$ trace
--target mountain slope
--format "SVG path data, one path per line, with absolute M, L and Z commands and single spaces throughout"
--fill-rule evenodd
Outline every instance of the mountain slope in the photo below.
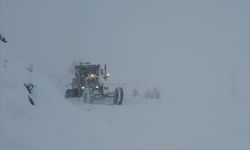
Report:
M 126 98 L 123 106 L 118 106 L 103 104 L 84 104 L 81 99 L 76 99 L 66 100 L 63 96 L 63 91 L 48 77 L 31 64 L 25 62 L 25 60 L 15 55 L 15 51 L 8 45 L 1 45 L 0 54 L 0 58 L 1 64 L 0 69 L 0 105 L 1 109 L 0 118 L 0 149 L 7 150 L 12 150 L 16 149 L 23 150 L 42 150 L 46 149 L 51 150 L 85 149 L 96 150 L 113 150 L 118 149 L 123 150 L 132 149 L 136 150 L 169 149 L 175 150 L 180 149 L 201 150 L 222 149 L 233 150 L 237 149 L 246 150 L 250 148 L 249 142 L 250 136 L 249 105 L 249 101 L 245 99 L 232 99 L 214 100 L 208 103 L 208 99 L 200 101 L 196 99 L 190 100 L 186 100 L 175 98 L 169 98 L 158 100 L 147 100 Z M 30 95 L 23 83 L 32 83 L 34 87 Z M 33 106 L 28 99 L 29 94 L 34 102 Z

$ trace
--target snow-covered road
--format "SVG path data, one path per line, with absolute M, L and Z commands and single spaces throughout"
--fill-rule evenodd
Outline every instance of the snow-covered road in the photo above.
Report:
M 216 0 L 199 1 L 195 0 L 166 0 L 73 0 L 0 0 L 0 33 L 8 42 L 0 41 L 0 150 L 250 150 L 250 25 L 249 0 L 220 1 Z M 64 99 L 64 95 L 75 72 L 72 71 L 73 66 L 80 61 L 103 65 L 107 64 L 111 76 L 108 81 L 113 86 L 120 82 L 125 91 L 125 99 L 122 106 L 103 103 L 85 104 L 81 98 Z M 144 99 L 141 91 L 146 91 L 154 88 L 160 91 L 161 98 L 157 99 Z M 25 85 L 35 85 L 31 93 Z M 135 98 L 131 98 L 135 90 L 141 94 Z
M 81 98 L 71 99 L 65 99 L 63 96 L 64 90 L 54 83 L 50 78 L 45 76 L 36 69 L 32 72 L 27 70 L 28 65 L 20 58 L 15 56 L 10 50 L 1 51 L 1 65 L 0 92 L 1 103 L 0 124 L 0 150 L 70 150 L 68 149 L 80 150 L 84 149 L 89 150 L 153 150 L 151 149 L 164 150 L 168 149 L 175 150 L 234 150 L 238 149 L 243 150 L 250 150 L 250 112 L 249 110 L 250 104 L 248 99 L 240 98 L 210 99 L 205 98 L 197 99 L 181 99 L 173 97 L 169 98 L 162 98 L 158 100 L 148 99 L 133 99 L 127 95 L 122 106 L 103 103 L 89 104 L 83 103 Z M 31 105 L 27 97 L 29 95 L 22 83 L 31 82 L 34 86 L 32 97 L 36 105 Z
M 191 104 L 185 103 L 169 102 L 164 100 L 162 101 L 150 101 L 139 104 L 133 105 L 114 106 L 110 105 L 106 106 L 100 105 L 87 105 L 77 106 L 79 111 L 78 117 L 74 118 L 80 123 L 73 130 L 78 129 L 71 136 L 72 140 L 76 134 L 78 139 L 81 139 L 78 144 L 83 143 L 83 149 L 85 145 L 89 149 L 125 149 L 147 150 L 156 149 L 171 149 L 175 150 L 182 149 L 188 149 L 197 150 L 201 149 L 205 150 L 218 149 L 225 149 L 234 150 L 239 148 L 249 150 L 249 140 L 250 136 L 249 127 L 249 113 L 247 105 L 234 103 L 222 105 L 204 105 L 192 103 Z M 69 126 L 74 126 L 73 120 Z

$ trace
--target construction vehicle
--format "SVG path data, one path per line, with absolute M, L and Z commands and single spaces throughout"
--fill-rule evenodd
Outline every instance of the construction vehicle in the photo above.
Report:
M 124 91 L 122 87 L 116 87 L 114 91 L 110 92 L 108 87 L 106 83 L 106 81 L 110 76 L 109 72 L 108 74 L 107 71 L 106 63 L 103 70 L 99 64 L 98 65 L 87 63 L 81 63 L 78 65 L 74 66 L 75 68 L 75 76 L 72 80 L 72 89 L 67 89 L 65 95 L 66 98 L 78 97 L 82 97 L 85 103 L 93 103 L 94 100 L 99 99 L 112 99 L 113 104 L 121 105 L 123 101 L 124 95 Z

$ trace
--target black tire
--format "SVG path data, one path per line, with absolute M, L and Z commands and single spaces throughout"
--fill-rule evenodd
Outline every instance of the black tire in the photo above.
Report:
M 72 94 L 71 89 L 67 89 L 65 93 L 65 98 L 69 98 L 72 97 L 71 94 L 71 92 Z
M 123 100 L 124 96 L 124 92 L 123 88 L 119 87 L 119 96 L 117 104 L 120 105 L 122 105 Z
M 116 88 L 114 92 L 114 95 L 113 100 L 114 104 L 117 104 L 118 100 L 118 88 Z
M 68 98 L 69 96 L 68 90 L 66 90 L 65 94 L 65 98 Z
M 114 93 L 114 97 L 113 98 L 114 104 L 121 105 L 123 101 L 124 93 L 123 88 L 119 87 L 115 89 Z

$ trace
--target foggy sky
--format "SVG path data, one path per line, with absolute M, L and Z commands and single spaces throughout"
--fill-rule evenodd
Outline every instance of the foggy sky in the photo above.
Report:
M 237 83 L 238 96 L 249 97 L 250 85 L 250 4 L 249 0 L 188 0 L 128 0 L 124 1 L 120 0 L 37 0 L 0 0 L 0 32 L 5 35 L 10 45 L 21 55 L 32 63 L 46 74 L 52 73 L 69 74 L 68 69 L 73 60 L 82 60 L 102 64 L 107 63 L 112 76 L 112 82 L 129 83 L 143 83 L 155 86 L 160 86 L 168 94 L 182 97 L 192 97 L 198 95 L 202 95 L 206 97 L 222 96 L 229 96 L 232 88 L 232 72 L 235 72 Z

